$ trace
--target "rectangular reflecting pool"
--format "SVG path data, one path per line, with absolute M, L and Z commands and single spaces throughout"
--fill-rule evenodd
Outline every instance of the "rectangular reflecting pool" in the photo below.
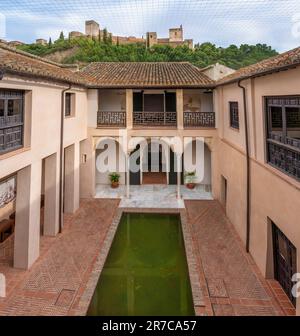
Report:
M 190 316 L 195 315 L 183 237 L 179 214 L 146 214 L 124 213 L 120 222 L 109 253 L 100 277 L 87 313 L 90 316 L 135 316 L 139 315 L 148 316 Z

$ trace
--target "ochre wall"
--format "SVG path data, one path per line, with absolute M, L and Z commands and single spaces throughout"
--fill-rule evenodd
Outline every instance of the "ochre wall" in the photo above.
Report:
M 251 160 L 251 204 L 250 211 L 251 215 L 250 252 L 262 273 L 265 277 L 273 277 L 272 266 L 273 262 L 272 249 L 268 248 L 271 240 L 270 219 L 274 222 L 297 248 L 298 273 L 300 269 L 300 183 L 266 163 L 265 144 L 265 122 L 264 97 L 275 95 L 300 95 L 300 68 L 241 82 L 247 91 L 247 102 Z M 215 105 L 218 106 L 218 131 L 219 139 L 216 147 L 216 159 L 213 171 L 214 180 L 213 187 L 213 195 L 221 201 L 221 174 L 225 177 L 228 183 L 226 213 L 241 237 L 244 243 L 246 238 L 246 209 L 245 205 L 246 195 L 246 171 L 244 114 L 242 96 L 242 90 L 235 84 L 222 86 L 217 89 Z M 240 129 L 238 131 L 229 127 L 229 113 L 228 104 L 230 100 L 239 102 Z M 297 312 L 300 313 L 299 307 L 300 303 L 297 303 Z

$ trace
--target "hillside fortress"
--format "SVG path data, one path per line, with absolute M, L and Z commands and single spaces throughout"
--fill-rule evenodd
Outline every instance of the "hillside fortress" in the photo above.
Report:
M 144 37 L 126 36 L 120 36 L 114 35 L 110 32 L 107 31 L 107 38 L 111 40 L 113 44 L 117 45 L 121 45 L 133 43 L 143 43 L 150 48 L 155 45 L 168 45 L 174 47 L 185 45 L 192 49 L 193 49 L 193 39 L 183 39 L 183 28 L 181 24 L 179 28 L 169 28 L 169 38 L 158 38 L 157 32 L 146 32 L 146 40 Z M 96 21 L 92 20 L 85 21 L 85 33 L 77 31 L 73 31 L 68 34 L 70 39 L 81 37 L 85 37 L 103 40 L 105 32 Z M 47 41 L 44 39 L 37 39 L 36 42 L 38 44 L 46 45 Z

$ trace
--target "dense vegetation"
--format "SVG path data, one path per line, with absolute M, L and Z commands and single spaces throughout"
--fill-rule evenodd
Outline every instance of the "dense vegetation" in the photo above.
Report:
M 75 47 L 71 56 L 63 59 L 62 62 L 67 63 L 86 63 L 98 61 L 118 61 L 123 62 L 128 61 L 147 62 L 154 61 L 158 62 L 163 61 L 188 61 L 199 67 L 203 67 L 218 62 L 235 69 L 252 64 L 269 57 L 277 55 L 277 52 L 269 46 L 262 44 L 253 45 L 243 44 L 239 47 L 232 45 L 226 48 L 218 47 L 210 42 L 195 45 L 194 51 L 185 46 L 181 46 L 174 48 L 162 45 L 157 45 L 149 49 L 146 48 L 144 44 L 113 45 L 107 36 L 101 41 L 84 38 L 78 38 L 70 40 L 65 39 L 62 34 L 57 41 L 53 42 L 50 39 L 48 45 L 43 46 L 35 44 L 24 45 L 20 47 L 23 50 L 40 56 L 44 56 L 53 52 L 66 50 Z

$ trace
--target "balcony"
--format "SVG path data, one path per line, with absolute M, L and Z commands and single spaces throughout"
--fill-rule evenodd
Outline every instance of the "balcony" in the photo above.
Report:
M 300 181 L 300 140 L 289 138 L 283 139 L 281 135 L 271 134 L 267 140 L 268 162 L 273 166 L 284 172 L 288 175 Z
M 152 127 L 150 126 L 161 127 L 176 127 L 177 125 L 177 113 L 175 112 L 158 112 L 140 111 L 137 111 L 133 112 L 133 126 Z
M 0 155 L 20 148 L 23 146 L 23 91 L 7 90 L 0 90 Z
M 269 164 L 299 181 L 300 181 L 300 97 L 272 97 L 266 99 L 268 135 L 266 140 L 267 152 L 267 160 Z
M 97 114 L 97 127 L 101 128 L 102 127 L 121 128 L 125 128 L 126 126 L 126 111 L 98 111 Z
M 184 112 L 184 128 L 215 128 L 215 113 L 213 112 Z
M 21 118 L 21 116 L 13 116 L 11 117 L 1 117 L 0 120 L 0 154 L 4 154 L 5 153 L 22 147 L 23 143 L 23 124 Z

